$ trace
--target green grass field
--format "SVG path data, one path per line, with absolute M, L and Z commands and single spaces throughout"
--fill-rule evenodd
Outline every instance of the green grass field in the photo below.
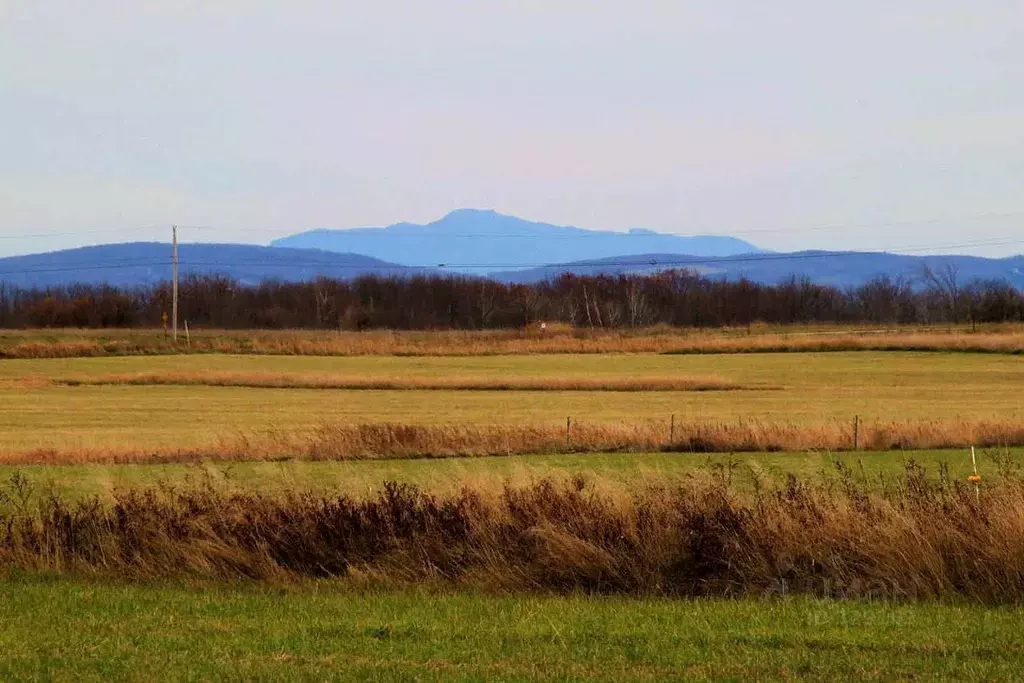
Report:
M 452 493 L 464 485 L 487 488 L 507 482 L 520 485 L 544 478 L 559 480 L 581 475 L 603 486 L 630 488 L 649 482 L 663 483 L 684 476 L 728 467 L 740 489 L 752 488 L 755 477 L 762 481 L 781 482 L 789 473 L 808 480 L 837 475 L 836 462 L 845 463 L 858 478 L 865 477 L 872 483 L 899 478 L 911 458 L 936 477 L 943 465 L 955 479 L 965 479 L 973 470 L 969 450 L 837 453 L 677 454 L 670 453 L 632 454 L 562 454 L 475 458 L 324 461 L 252 461 L 225 463 L 126 465 L 91 464 L 67 465 L 0 466 L 0 483 L 8 480 L 16 472 L 26 475 L 38 492 L 52 490 L 73 501 L 95 495 L 108 501 L 116 490 L 168 484 L 178 486 L 200 483 L 245 490 L 259 490 L 270 494 L 301 490 L 362 496 L 379 490 L 385 480 L 413 484 L 435 493 Z M 979 452 L 978 467 L 986 483 L 997 479 L 1006 449 Z M 1024 462 L 1024 448 L 1009 450 L 1016 462 Z
M 1016 678 L 1024 666 L 1024 650 L 1019 635 L 1024 625 L 1024 612 L 1018 608 L 991 608 L 933 604 L 905 606 L 884 603 L 797 599 L 677 601 L 610 598 L 493 596 L 400 590 L 356 590 L 321 584 L 284 588 L 115 585 L 41 578 L 15 578 L 0 582 L 0 675 L 5 679 L 76 680 L 213 680 L 559 680 L 780 679 L 889 680 L 915 677 L 976 680 Z
M 601 423 L 676 418 L 688 422 L 759 420 L 810 424 L 860 415 L 863 420 L 962 419 L 1012 419 L 1024 416 L 1019 387 L 1024 386 L 1024 357 L 990 354 L 858 352 L 677 356 L 647 355 L 506 356 L 457 358 L 233 356 L 216 355 L 0 361 L 0 449 L 200 446 L 234 434 L 272 428 L 302 431 L 324 422 L 560 424 L 569 416 L 578 421 Z M 715 376 L 744 384 L 778 384 L 783 390 L 727 392 L 642 392 L 360 391 L 167 386 L 53 386 L 39 379 L 159 371 L 180 372 L 222 371 L 378 377 L 673 377 Z

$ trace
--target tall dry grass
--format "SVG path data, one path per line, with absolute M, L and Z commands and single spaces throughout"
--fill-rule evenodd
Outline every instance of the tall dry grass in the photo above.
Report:
M 301 331 L 195 331 L 188 346 L 183 341 L 175 344 L 155 331 L 60 332 L 46 338 L 33 336 L 33 332 L 9 333 L 0 342 L 0 358 L 57 358 L 89 356 L 203 353 L 339 356 L 389 355 L 394 356 L 454 356 L 531 354 L 656 353 L 684 354 L 882 350 L 1024 354 L 1024 327 L 1017 325 L 988 326 L 978 333 L 966 328 L 913 327 L 908 329 L 802 328 L 763 328 L 711 330 L 696 330 L 659 327 L 642 330 L 598 330 L 555 327 L 541 333 L 538 329 L 515 330 L 394 332 L 390 331 L 345 332 Z
M 466 490 L 441 498 L 389 482 L 378 495 L 360 500 L 298 492 L 276 497 L 204 487 L 121 491 L 112 505 L 93 500 L 70 505 L 54 495 L 35 497 L 25 479 L 16 476 L 0 496 L 0 568 L 130 578 L 198 576 L 218 579 L 283 580 L 306 577 L 351 577 L 382 582 L 421 583 L 523 591 L 577 591 L 675 596 L 735 596 L 785 593 L 899 599 L 958 598 L 987 603 L 1020 603 L 1024 585 L 1024 477 L 1011 472 L 977 494 L 969 484 L 926 473 L 911 463 L 903 477 L 879 490 L 867 488 L 847 472 L 821 483 L 790 481 L 746 496 L 735 492 L 727 468 L 671 484 L 651 484 L 628 493 L 611 494 L 580 480 Z
M 617 452 L 656 452 L 705 453 L 807 451 L 815 450 L 854 451 L 853 423 L 829 422 L 813 425 L 751 421 L 723 423 L 675 423 L 649 421 L 640 423 L 545 425 L 474 425 L 468 424 L 422 425 L 389 423 L 347 424 L 325 423 L 310 431 L 274 430 L 238 434 L 205 447 L 136 449 L 37 449 L 0 452 L 0 464 L 19 465 L 102 463 L 157 463 L 209 461 L 338 460 L 474 457 L 539 454 Z M 941 421 L 862 422 L 857 429 L 857 448 L 868 451 L 910 450 L 1024 445 L 1024 423 L 1012 421 L 945 420 Z

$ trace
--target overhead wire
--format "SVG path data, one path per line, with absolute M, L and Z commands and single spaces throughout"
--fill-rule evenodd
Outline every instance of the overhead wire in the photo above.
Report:
M 142 231 L 162 229 L 170 227 L 169 225 L 160 225 L 156 225 L 81 230 L 61 232 L 4 235 L 0 235 L 0 239 L 8 240 L 25 239 L 41 239 L 48 238 L 100 234 L 137 233 Z M 178 227 L 193 230 L 215 230 L 215 226 L 205 225 L 179 225 Z

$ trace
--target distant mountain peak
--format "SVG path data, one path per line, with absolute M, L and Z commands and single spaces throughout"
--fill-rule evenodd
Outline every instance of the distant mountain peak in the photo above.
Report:
M 567 262 L 610 257 L 628 253 L 659 252 L 692 254 L 698 256 L 732 256 L 763 251 L 749 243 L 729 236 L 706 236 L 688 237 L 639 228 L 627 231 L 590 230 L 573 226 L 562 226 L 532 221 L 501 213 L 492 209 L 462 208 L 450 212 L 441 218 L 425 225 L 402 223 L 386 227 L 311 231 L 275 240 L 271 244 L 276 247 L 309 248 L 364 254 L 392 262 L 423 266 L 446 263 L 449 269 L 481 275 L 491 270 L 530 266 L 539 263 Z
M 508 218 L 511 217 L 500 213 L 493 209 L 465 208 L 460 208 L 451 211 L 443 217 L 437 222 L 441 222 L 450 219 L 475 218 L 473 217 L 487 218 L 499 216 Z
M 459 230 L 473 230 L 479 233 L 494 230 L 506 230 L 509 226 L 528 222 L 514 217 L 502 214 L 494 210 L 486 209 L 462 208 L 450 212 L 441 218 L 421 227 L 449 232 Z M 381 228 L 382 231 L 389 228 Z

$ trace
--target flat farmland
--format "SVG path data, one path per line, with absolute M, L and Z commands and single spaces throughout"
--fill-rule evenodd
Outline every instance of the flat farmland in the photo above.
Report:
M 302 432 L 324 423 L 361 423 L 563 425 L 567 416 L 581 423 L 615 423 L 675 419 L 685 422 L 713 423 L 755 420 L 776 423 L 815 424 L 860 416 L 865 421 L 920 420 L 1014 420 L 1024 417 L 1024 358 L 1014 355 L 928 352 L 837 352 L 715 355 L 604 354 L 453 357 L 344 357 L 205 355 L 14 360 L 0 361 L 0 451 L 40 448 L 185 448 L 208 444 L 233 435 L 271 429 Z M 202 385 L 202 378 L 219 373 L 238 378 L 253 374 L 286 382 L 337 377 L 378 380 L 499 381 L 511 377 L 536 381 L 716 378 L 742 387 L 734 391 L 613 391 L 357 390 Z M 119 383 L 128 375 L 191 377 L 189 385 Z M 107 381 L 113 384 L 68 386 L 66 381 Z
M 1020 525 L 1023 516 L 1024 357 L 1014 354 L 891 350 L 685 355 L 642 353 L 397 356 L 173 354 L 1 360 L 0 369 L 0 473 L 0 512 L 7 522 L 0 560 L 0 675 L 6 678 L 131 679 L 159 670 L 165 678 L 472 680 L 835 678 L 1011 678 L 1020 668 Z M 867 424 L 901 422 L 914 444 L 914 423 L 964 423 L 952 446 L 974 443 L 973 423 L 1002 423 L 1013 436 L 978 450 L 979 487 L 966 481 L 974 472 L 968 449 L 909 445 L 846 453 L 854 414 Z M 775 452 L 670 452 L 684 424 L 807 426 L 808 439 Z M 343 425 L 335 452 L 261 451 L 260 434 L 284 433 L 314 441 L 327 425 Z M 492 442 L 494 424 L 543 438 L 514 452 Z M 406 432 L 388 425 L 421 426 L 419 454 L 387 440 Z M 620 449 L 622 432 L 602 425 L 647 424 L 647 431 Z M 566 416 L 580 426 L 580 451 L 572 451 L 563 436 Z M 201 449 L 233 438 L 243 449 Z M 436 457 L 462 451 L 501 457 Z M 366 427 L 366 443 L 345 442 Z

